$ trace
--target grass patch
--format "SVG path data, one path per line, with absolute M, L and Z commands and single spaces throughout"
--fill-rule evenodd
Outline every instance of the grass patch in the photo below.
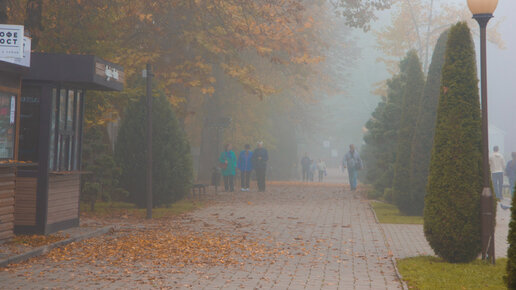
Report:
M 506 273 L 505 268 L 508 259 L 497 259 L 496 264 L 494 266 L 480 260 L 465 264 L 453 264 L 445 262 L 439 258 L 427 256 L 408 258 L 400 260 L 397 263 L 400 273 L 410 288 L 423 290 L 430 289 L 507 289 L 503 281 L 503 277 Z
M 91 212 L 89 203 L 81 203 L 81 213 L 87 216 L 104 217 L 126 217 L 144 218 L 146 215 L 146 208 L 137 208 L 134 204 L 125 202 L 96 202 L 94 212 Z M 175 216 L 190 212 L 203 207 L 205 203 L 198 201 L 184 199 L 172 204 L 157 208 L 153 208 L 152 215 L 153 213 L 153 218 L 162 218 Z
M 384 202 L 372 201 L 371 204 L 372 207 L 375 212 L 379 222 L 389 224 L 423 224 L 423 216 L 410 216 L 402 215 L 396 206 Z

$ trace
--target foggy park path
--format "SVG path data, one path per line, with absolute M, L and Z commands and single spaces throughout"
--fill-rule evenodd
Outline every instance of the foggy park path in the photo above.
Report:
M 313 184 L 287 183 L 269 186 L 266 193 L 243 192 L 211 194 L 205 198 L 213 199 L 213 204 L 183 217 L 176 222 L 158 223 L 158 236 L 167 234 L 178 235 L 188 232 L 225 235 L 229 238 L 258 244 L 246 246 L 254 253 L 239 259 L 238 263 L 225 265 L 214 263 L 204 265 L 168 263 L 144 258 L 131 260 L 127 263 L 114 263 L 106 257 L 115 250 L 104 250 L 106 240 L 121 239 L 126 232 L 119 232 L 89 241 L 100 255 L 94 259 L 80 257 L 85 250 L 79 247 L 76 253 L 57 260 L 48 256 L 44 256 L 0 272 L 0 288 L 86 288 L 151 288 L 156 287 L 206 289 L 397 289 L 401 287 L 391 258 L 392 253 L 389 249 L 381 226 L 377 224 L 367 202 L 338 184 Z M 125 250 L 114 254 L 126 257 Z M 162 253 L 151 253 L 157 260 Z M 133 239 L 141 238 L 137 235 Z

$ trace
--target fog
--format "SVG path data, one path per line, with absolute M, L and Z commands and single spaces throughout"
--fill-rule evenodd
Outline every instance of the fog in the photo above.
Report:
M 334 96 L 328 96 L 321 100 L 326 114 L 322 126 L 323 130 L 314 137 L 310 146 L 301 146 L 298 151 L 299 156 L 307 150 L 315 158 L 329 156 L 329 149 L 323 147 L 323 140 L 331 140 L 331 149 L 338 150 L 339 156 L 330 160 L 330 164 L 336 165 L 347 149 L 348 144 L 363 144 L 363 127 L 371 115 L 381 98 L 373 93 L 376 84 L 392 77 L 385 64 L 378 61 L 382 55 L 378 48 L 376 38 L 372 32 L 365 32 L 355 28 L 351 33 L 360 56 L 355 61 L 339 68 L 346 71 L 346 77 L 340 85 L 344 89 L 344 93 Z M 500 1 L 494 18 L 490 23 L 489 29 L 494 25 L 498 25 L 497 30 L 501 35 L 504 47 L 492 43 L 488 43 L 488 95 L 490 134 L 490 147 L 498 145 L 508 159 L 511 151 L 516 151 L 516 123 L 515 119 L 516 99 L 516 32 L 516 18 L 512 15 L 516 8 L 516 1 Z M 378 18 L 372 25 L 372 31 L 379 30 L 390 23 L 392 11 L 387 10 L 380 13 Z M 338 62 L 339 53 L 334 53 L 327 60 L 328 64 Z M 478 31 L 473 35 L 476 46 L 478 67 L 479 63 Z M 466 1 L 448 1 L 454 2 L 458 5 L 466 5 Z M 339 31 L 346 34 L 348 29 L 343 25 Z M 439 12 L 439 0 L 437 4 L 434 13 Z M 337 46 L 330 50 L 339 50 Z

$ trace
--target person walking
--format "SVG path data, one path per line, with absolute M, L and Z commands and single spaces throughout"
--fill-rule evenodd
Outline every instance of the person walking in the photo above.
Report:
M 253 168 L 252 163 L 252 158 L 253 152 L 250 151 L 250 146 L 251 145 L 247 144 L 245 146 L 245 150 L 241 151 L 239 155 L 238 162 L 238 169 L 240 170 L 241 174 L 241 191 L 249 191 L 250 185 L 250 176 Z
M 499 147 L 494 145 L 493 150 L 493 154 L 489 157 L 490 168 L 492 176 L 492 180 L 495 193 L 497 199 L 502 200 L 503 198 L 502 191 L 503 193 L 503 177 L 505 169 L 505 161 L 503 155 L 499 151 Z
M 313 182 L 315 177 L 315 174 L 317 170 L 317 164 L 315 160 L 311 160 L 309 172 L 309 181 Z
M 308 181 L 309 179 L 309 173 L 311 161 L 308 155 L 308 153 L 305 153 L 305 156 L 301 159 L 302 173 L 302 181 Z
M 349 147 L 350 149 L 346 154 L 343 159 L 343 165 L 342 163 L 343 168 L 347 168 L 348 172 L 349 180 L 351 191 L 355 191 L 357 186 L 357 180 L 358 170 L 362 170 L 362 161 L 359 154 L 355 149 L 354 145 L 352 143 Z
M 222 152 L 219 158 L 220 166 L 223 175 L 225 191 L 234 192 L 234 177 L 236 173 L 237 158 L 235 154 L 232 150 L 232 144 L 226 144 L 224 152 Z
M 505 170 L 505 172 L 509 180 L 509 182 L 511 197 L 513 197 L 516 183 L 516 152 L 512 152 L 511 157 L 512 155 L 512 160 L 508 161 Z
M 323 181 L 324 174 L 326 173 L 326 163 L 321 159 L 320 158 L 318 164 L 317 162 L 318 177 L 318 181 L 321 182 Z
M 252 163 L 254 168 L 256 172 L 257 182 L 259 192 L 264 192 L 266 188 L 266 183 L 265 181 L 267 164 L 268 158 L 268 154 L 267 150 L 263 146 L 263 141 L 257 142 L 257 147 L 254 151 L 252 157 Z

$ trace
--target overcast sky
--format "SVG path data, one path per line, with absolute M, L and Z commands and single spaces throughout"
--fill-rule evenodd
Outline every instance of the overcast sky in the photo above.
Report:
M 501 49 L 494 45 L 488 45 L 488 91 L 489 119 L 490 123 L 506 132 L 505 152 L 516 151 L 516 0 L 499 0 L 499 4 L 495 14 L 495 20 L 503 20 L 499 27 L 506 49 Z M 380 98 L 371 94 L 372 84 L 390 78 L 383 64 L 375 62 L 379 54 L 375 47 L 375 39 L 371 33 L 365 34 L 358 30 L 356 34 L 360 41 L 359 45 L 363 48 L 360 63 L 354 70 L 348 98 L 344 101 L 348 107 L 360 107 L 360 112 L 372 111 L 375 107 Z M 380 19 L 374 26 L 382 25 L 389 22 L 390 10 L 382 13 Z M 356 117 L 365 123 L 371 112 Z M 477 65 L 480 61 L 479 57 L 478 36 L 474 36 L 477 47 Z M 466 0 L 447 0 L 461 4 L 466 5 Z M 491 147 L 497 144 L 490 144 Z M 490 24 L 494 24 L 494 20 Z
M 505 147 L 506 152 L 516 151 L 516 12 L 516 0 L 499 0 L 499 4 L 494 14 L 496 19 L 504 20 L 498 28 L 507 47 L 502 50 L 493 45 L 489 45 L 487 53 L 488 71 L 488 94 L 489 116 L 490 124 L 499 127 L 507 133 Z M 479 62 L 478 55 L 478 44 L 477 47 L 477 59 Z

